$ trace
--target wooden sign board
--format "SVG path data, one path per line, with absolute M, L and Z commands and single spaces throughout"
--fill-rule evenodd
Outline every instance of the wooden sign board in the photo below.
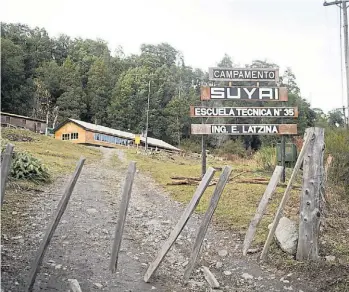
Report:
M 201 86 L 201 100 L 226 100 L 263 101 L 288 101 L 288 93 L 286 87 L 224 87 L 219 87 Z
M 191 124 L 191 134 L 201 134 L 214 134 L 237 135 L 293 135 L 297 134 L 297 124 Z
M 209 79 L 213 81 L 254 81 L 259 82 L 257 81 L 262 81 L 279 82 L 279 69 L 275 68 L 226 68 L 211 67 L 209 70 Z
M 298 117 L 298 107 L 212 107 L 194 106 L 190 106 L 190 116 L 193 117 L 290 117 L 294 118 Z

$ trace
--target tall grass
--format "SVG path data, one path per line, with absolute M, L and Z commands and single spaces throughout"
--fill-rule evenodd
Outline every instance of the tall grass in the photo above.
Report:
M 269 171 L 274 169 L 276 164 L 276 149 L 273 147 L 262 147 L 255 155 L 254 157 L 256 161 L 258 167 L 263 170 Z

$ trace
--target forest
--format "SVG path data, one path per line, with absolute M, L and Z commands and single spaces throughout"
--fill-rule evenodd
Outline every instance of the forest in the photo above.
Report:
M 53 127 L 67 118 L 73 118 L 136 133 L 145 133 L 147 102 L 149 94 L 149 136 L 162 139 L 174 145 L 179 146 L 190 138 L 190 124 L 198 122 L 198 118 L 189 118 L 189 105 L 200 105 L 200 86 L 209 83 L 207 71 L 187 65 L 182 53 L 171 45 L 166 43 L 141 45 L 139 54 L 126 55 L 121 47 L 111 52 L 106 42 L 100 39 L 95 40 L 78 38 L 74 39 L 66 35 L 51 38 L 44 28 L 31 28 L 24 24 L 2 23 L 1 30 L 1 82 L 1 111 L 44 119 L 48 118 L 49 127 Z M 310 105 L 301 95 L 295 76 L 290 67 L 280 73 L 281 86 L 288 86 L 289 100 L 284 106 L 299 106 L 299 116 L 298 121 L 283 121 L 298 123 L 298 131 L 301 136 L 305 129 L 318 123 L 343 126 L 344 122 L 341 111 L 333 111 L 327 115 L 320 109 L 312 109 Z M 226 67 L 279 67 L 264 60 L 255 60 L 250 64 L 239 64 L 228 54 L 217 58 L 217 66 Z M 263 143 L 277 142 L 271 138 L 243 137 L 242 141 L 246 147 L 251 146 L 256 149 Z M 220 138 L 210 138 L 208 142 L 210 147 L 217 147 L 231 136 Z M 272 122 L 270 118 L 268 120 L 256 119 L 255 122 Z M 235 122 L 233 118 L 223 122 Z M 223 104 L 230 107 L 234 102 Z M 247 122 L 240 118 L 239 122 Z M 197 137 L 191 137 L 193 142 Z M 218 101 L 213 105 L 220 105 Z M 249 118 L 248 123 L 254 120 Z M 264 103 L 257 106 L 268 105 Z M 240 101 L 239 105 L 244 106 Z

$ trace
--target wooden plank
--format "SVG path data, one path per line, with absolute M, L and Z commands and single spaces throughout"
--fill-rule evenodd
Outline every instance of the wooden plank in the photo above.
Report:
M 80 174 L 86 158 L 80 158 L 75 170 L 70 180 L 60 201 L 55 214 L 38 249 L 36 257 L 34 261 L 31 266 L 31 269 L 29 275 L 28 281 L 28 285 L 25 291 L 32 291 L 36 276 L 38 272 L 44 256 L 48 246 L 55 231 L 64 212 L 66 208 L 77 181 Z
M 235 117 L 233 118 L 242 117 L 248 117 L 279 118 L 277 117 L 298 118 L 298 107 L 218 107 L 196 106 L 190 106 L 190 116 L 193 117 Z
M 279 80 L 279 68 L 229 68 L 213 67 L 209 67 L 209 80 L 212 81 L 256 81 L 254 82 L 265 81 L 273 82 L 277 83 Z
M 247 86 L 201 86 L 201 101 L 216 100 L 241 100 L 249 102 L 264 101 L 279 102 L 288 101 L 288 91 L 286 87 L 277 87 L 269 86 L 265 87 Z
M 114 242 L 113 244 L 110 265 L 110 269 L 112 273 L 115 273 L 117 269 L 117 264 L 119 251 L 121 246 L 123 232 L 129 203 L 135 174 L 136 170 L 136 163 L 133 161 L 131 161 L 128 167 L 124 184 L 120 206 L 119 214 L 115 232 Z
M 189 263 L 185 271 L 184 276 L 184 281 L 188 281 L 191 273 L 195 265 L 200 249 L 208 228 L 210 222 L 226 184 L 228 182 L 232 169 L 233 168 L 229 166 L 225 166 L 223 171 L 221 174 L 218 182 L 211 198 L 210 204 L 205 214 L 197 234 L 195 242 L 192 251 L 189 261 Z
M 286 189 L 275 216 L 270 230 L 262 252 L 260 258 L 262 260 L 264 260 L 268 252 L 269 247 L 273 238 L 276 229 L 282 216 L 283 210 L 289 198 L 292 186 L 296 178 L 298 172 L 301 166 L 306 152 L 310 142 L 313 137 L 313 128 L 307 128 L 305 134 L 305 140 L 299 155 Z
M 1 165 L 1 206 L 2 206 L 5 194 L 6 185 L 11 167 L 12 153 L 13 153 L 14 145 L 13 145 L 9 143 L 9 144 L 6 145 L 6 148 L 3 155 L 3 159 Z
M 283 167 L 281 166 L 276 166 L 276 167 L 265 191 L 260 202 L 255 215 L 251 221 L 247 232 L 244 240 L 243 249 L 243 255 L 247 255 L 247 252 L 252 242 L 257 228 L 263 216 L 268 203 L 273 194 L 280 179 L 282 173 Z
M 169 237 L 165 242 L 162 247 L 155 259 L 149 266 L 145 274 L 144 279 L 145 282 L 148 282 L 152 275 L 157 269 L 161 263 L 167 253 L 181 232 L 191 216 L 198 204 L 201 198 L 209 184 L 215 172 L 215 171 L 211 166 L 202 179 L 192 198 L 190 202 L 187 206 L 181 217 L 172 231 Z
M 299 236 L 296 256 L 297 260 L 318 260 L 318 241 L 320 229 L 320 224 L 321 208 L 320 203 L 324 185 L 324 164 L 323 166 L 325 144 L 324 137 L 324 128 L 314 128 L 314 134 L 315 138 L 311 140 L 308 148 L 306 151 L 303 166 L 303 188 L 301 198 L 300 211 Z
M 191 134 L 198 135 L 214 134 L 233 135 L 293 135 L 297 134 L 297 124 L 191 124 Z

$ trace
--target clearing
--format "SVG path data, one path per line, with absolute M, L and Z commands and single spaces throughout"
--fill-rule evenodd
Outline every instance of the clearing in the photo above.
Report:
M 199 168 L 197 160 L 178 157 L 148 157 L 127 149 L 90 148 L 18 131 L 7 133 L 3 131 L 3 137 L 13 141 L 17 149 L 29 151 L 46 163 L 53 175 L 54 182 L 46 187 L 26 183 L 10 182 L 2 212 L 2 290 L 7 291 L 23 291 L 31 263 L 48 224 L 62 194 L 69 175 L 72 171 L 80 155 L 84 155 L 87 160 L 65 212 L 48 249 L 34 287 L 34 291 L 68 291 L 68 279 L 74 278 L 78 280 L 83 291 L 198 291 L 211 291 L 199 267 L 207 266 L 216 277 L 223 291 L 344 291 L 348 288 L 347 247 L 341 240 L 340 249 L 331 248 L 331 253 L 344 262 L 327 263 L 323 261 L 315 266 L 297 263 L 279 251 L 274 244 L 270 252 L 270 261 L 262 264 L 256 261 L 258 254 L 242 257 L 241 250 L 244 232 L 266 185 L 249 185 L 231 182 L 223 194 L 213 224 L 209 228 L 201 253 L 188 285 L 183 284 L 182 278 L 201 218 L 214 187 L 209 187 L 198 208 L 198 213 L 194 214 L 148 285 L 142 281 L 148 265 L 154 258 L 162 244 L 179 218 L 196 186 L 167 186 L 171 175 L 193 176 Z M 108 270 L 112 242 L 117 219 L 121 185 L 125 176 L 127 162 L 131 159 L 137 161 L 137 172 L 134 183 L 116 275 Z M 234 168 L 232 176 L 244 171 L 239 178 L 250 176 L 260 177 L 265 174 L 253 171 L 255 165 L 248 161 L 230 162 Z M 263 231 L 271 219 L 283 188 L 279 188 L 256 241 L 256 247 L 266 237 Z M 221 166 L 229 162 L 211 160 L 210 165 Z M 332 224 L 345 224 L 340 220 L 331 220 Z M 26 134 L 34 140 L 24 141 Z

